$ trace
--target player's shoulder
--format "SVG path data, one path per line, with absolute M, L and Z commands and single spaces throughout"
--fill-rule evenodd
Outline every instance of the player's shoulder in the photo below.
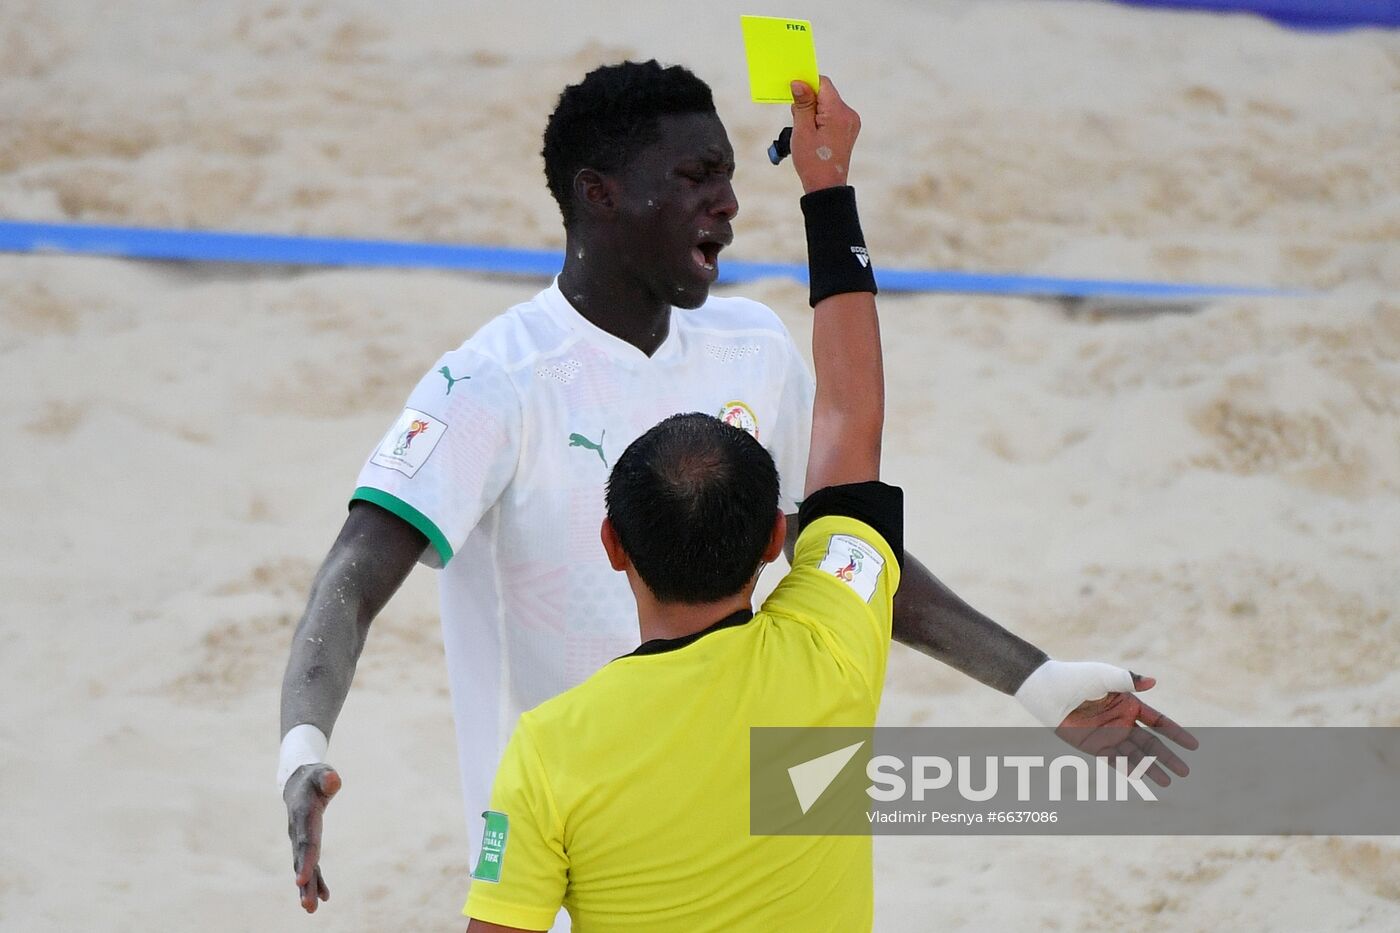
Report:
M 563 350 L 574 338 L 573 332 L 559 323 L 557 316 L 551 314 L 546 304 L 547 296 L 546 290 L 528 300 L 512 306 L 490 320 L 453 352 L 488 362 L 508 375 Z
M 741 336 L 767 336 L 780 341 L 790 342 L 791 338 L 780 317 L 768 306 L 760 302 L 740 296 L 712 296 L 698 309 L 681 312 L 685 326 L 689 329 L 718 336 L 732 335 Z

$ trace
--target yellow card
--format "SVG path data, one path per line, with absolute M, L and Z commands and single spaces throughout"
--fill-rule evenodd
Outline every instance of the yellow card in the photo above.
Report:
M 815 90 L 818 86 L 819 76 L 810 21 L 751 15 L 741 15 L 741 25 L 747 60 L 752 99 L 756 102 L 791 104 L 793 100 L 790 85 L 793 80 L 803 80 Z

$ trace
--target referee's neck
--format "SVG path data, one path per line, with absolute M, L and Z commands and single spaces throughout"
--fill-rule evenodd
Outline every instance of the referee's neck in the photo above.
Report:
M 688 636 L 706 629 L 736 612 L 751 609 L 754 585 L 750 584 L 743 591 L 713 602 L 695 604 L 660 602 L 642 585 L 643 593 L 634 592 L 637 598 L 640 634 L 642 643 L 659 639 L 669 640 Z

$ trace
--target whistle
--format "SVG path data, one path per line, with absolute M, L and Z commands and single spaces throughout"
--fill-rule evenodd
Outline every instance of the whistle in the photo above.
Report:
M 773 165 L 779 165 L 783 159 L 789 156 L 791 151 L 790 143 L 792 132 L 792 127 L 785 127 L 771 144 L 768 149 L 768 157 Z

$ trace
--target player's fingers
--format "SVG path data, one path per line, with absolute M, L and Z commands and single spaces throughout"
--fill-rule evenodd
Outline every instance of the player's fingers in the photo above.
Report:
M 327 768 L 316 775 L 317 786 L 322 795 L 328 799 L 334 796 L 341 789 L 342 782 L 337 772 L 332 768 Z
M 305 852 L 305 837 L 304 828 L 299 821 L 294 818 L 289 821 L 289 834 L 293 850 L 293 870 L 297 885 L 304 884 L 303 871 Z
M 309 913 L 314 913 L 318 904 L 316 887 L 314 881 L 299 886 L 300 903 L 304 910 Z
M 1140 709 L 1137 719 L 1141 722 L 1178 745 L 1189 750 L 1196 750 L 1199 746 L 1199 742 L 1194 735 L 1171 719 L 1146 704 L 1140 704 Z
M 1154 783 L 1161 787 L 1166 787 L 1171 785 L 1171 776 L 1154 761 L 1145 771 L 1146 776 Z
M 1164 744 L 1158 737 L 1142 729 L 1134 729 L 1134 740 L 1142 750 L 1144 754 L 1154 757 L 1158 762 L 1180 777 L 1189 776 L 1190 770 L 1187 764 Z
M 293 839 L 296 875 L 297 885 L 306 885 L 310 884 L 319 866 L 319 860 L 321 837 L 321 808 L 317 806 L 308 807 L 303 817 L 297 821 L 296 833 Z
M 312 882 L 319 865 L 319 844 L 311 842 L 306 836 L 297 842 L 294 852 L 294 868 L 296 873 L 295 878 L 297 885 L 304 886 Z
M 1126 760 L 1128 767 L 1124 773 L 1132 773 L 1147 756 L 1135 738 L 1129 738 L 1119 745 L 1118 750 L 1122 758 Z M 1171 782 L 1169 775 L 1153 761 L 1144 772 L 1149 779 L 1160 786 L 1169 786 Z
M 1157 681 L 1152 677 L 1138 674 L 1134 672 L 1130 672 L 1133 682 L 1133 689 L 1137 692 L 1146 691 L 1156 685 Z
M 318 869 L 312 868 L 303 874 L 299 872 L 296 882 L 300 903 L 303 909 L 309 913 L 314 912 L 317 903 L 318 883 L 317 879 Z M 304 860 L 303 865 L 307 864 Z
M 318 866 L 316 873 L 316 880 L 318 888 L 318 896 L 321 901 L 328 901 L 330 898 L 330 893 L 328 885 L 325 881 L 323 876 Z

